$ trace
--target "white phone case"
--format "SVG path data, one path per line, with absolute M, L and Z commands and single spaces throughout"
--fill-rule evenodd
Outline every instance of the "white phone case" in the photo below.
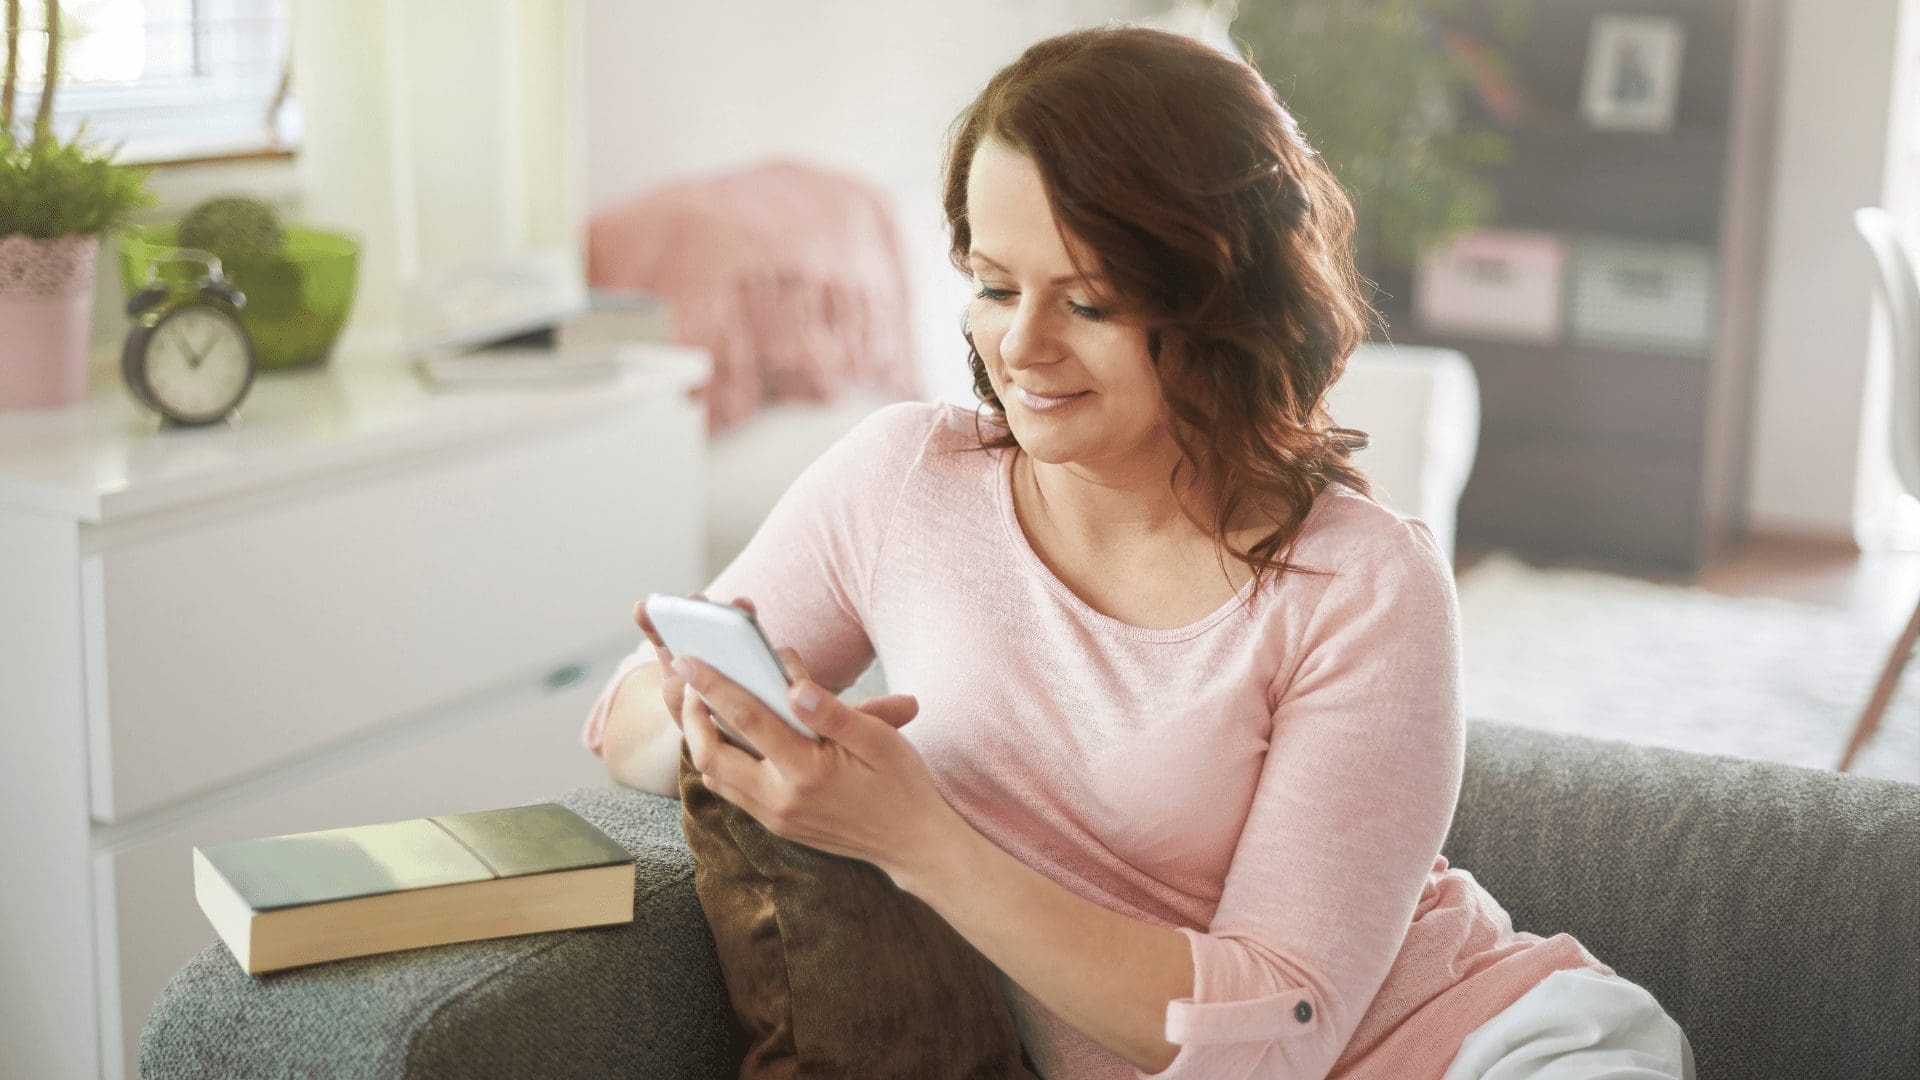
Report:
M 749 692 L 796 731 L 815 742 L 821 738 L 793 714 L 786 697 L 790 685 L 782 663 L 751 614 L 731 605 L 674 595 L 654 593 L 645 598 L 647 615 L 674 657 L 687 656 L 702 661 Z M 713 714 L 716 726 L 729 741 L 759 758 L 763 756 L 715 710 Z M 701 699 L 712 708 L 712 703 L 701 694 Z

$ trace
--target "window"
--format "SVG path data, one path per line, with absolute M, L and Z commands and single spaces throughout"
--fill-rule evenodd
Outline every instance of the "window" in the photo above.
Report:
M 65 0 L 60 4 L 61 48 L 53 125 L 57 134 L 69 138 L 84 124 L 90 142 L 121 145 L 120 159 L 131 163 L 180 160 L 292 150 L 298 142 L 299 117 L 290 92 L 288 15 L 285 0 Z M 41 0 L 22 0 L 15 130 L 20 133 L 32 125 L 45 75 L 46 9 Z

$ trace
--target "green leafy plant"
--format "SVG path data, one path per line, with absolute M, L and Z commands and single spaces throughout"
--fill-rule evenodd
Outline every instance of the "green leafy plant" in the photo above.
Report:
M 208 251 L 224 258 L 240 255 L 277 254 L 285 243 L 285 234 L 277 213 L 272 206 L 258 199 L 240 195 L 226 195 L 205 200 L 188 212 L 179 225 L 179 239 L 184 246 Z
M 4 79 L 0 81 L 0 236 L 17 234 L 46 239 L 70 235 L 99 233 L 123 225 L 135 210 L 151 204 L 152 196 L 145 190 L 149 171 L 115 164 L 115 150 L 95 147 L 86 141 L 84 129 L 64 142 L 52 133 L 51 120 L 57 80 L 60 20 L 57 0 L 47 0 L 48 45 L 45 78 L 31 135 L 23 140 L 14 134 L 14 104 L 18 81 L 18 42 L 20 34 L 20 0 L 5 0 L 6 39 Z
M 87 147 L 82 134 L 65 143 L 53 138 L 27 143 L 16 142 L 10 134 L 0 133 L 0 236 L 19 234 L 40 238 L 100 233 L 123 225 L 134 211 L 152 204 L 153 198 L 146 190 L 148 171 L 114 164 L 112 152 Z
M 1459 103 L 1490 74 L 1504 74 L 1506 62 L 1489 48 L 1470 56 L 1447 46 L 1448 20 L 1472 8 L 1491 12 L 1498 37 L 1507 44 L 1519 40 L 1532 4 L 1523 0 L 1248 0 L 1231 29 L 1357 205 L 1356 255 L 1363 269 L 1382 263 L 1408 268 L 1429 248 L 1492 220 L 1498 200 L 1486 172 L 1510 158 L 1510 143 L 1497 129 L 1461 122 Z

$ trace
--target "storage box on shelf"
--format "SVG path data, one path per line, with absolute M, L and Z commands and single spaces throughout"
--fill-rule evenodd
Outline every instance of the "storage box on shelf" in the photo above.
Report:
M 1416 273 L 1414 301 L 1420 325 L 1434 332 L 1543 343 L 1557 342 L 1561 332 L 1563 280 L 1568 255 L 1563 239 L 1553 233 L 1524 230 L 1483 230 L 1465 236 L 1429 254 Z
M 1569 279 L 1569 336 L 1576 344 L 1626 348 L 1685 357 L 1707 357 L 1712 351 L 1715 308 L 1715 254 L 1711 248 L 1586 237 L 1574 242 Z

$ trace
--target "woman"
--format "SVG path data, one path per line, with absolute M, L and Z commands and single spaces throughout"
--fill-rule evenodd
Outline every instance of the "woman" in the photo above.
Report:
M 1348 254 L 1352 212 L 1337 184 L 1257 72 L 1186 38 L 1133 28 L 1077 32 L 1037 44 L 993 79 L 955 125 L 944 187 L 954 261 L 974 282 L 966 339 L 982 415 L 948 404 L 899 403 L 876 411 L 809 468 L 708 592 L 747 601 L 796 671 L 795 706 L 827 739 L 808 743 L 712 670 L 682 659 L 686 677 L 657 675 L 665 647 L 631 657 L 608 685 L 586 733 L 592 747 L 627 682 L 650 670 L 705 786 L 790 841 L 870 862 L 935 911 L 1004 973 L 1024 1045 L 1045 1077 L 1683 1076 L 1685 1037 L 1652 999 L 1567 937 L 1516 933 L 1497 902 L 1439 854 L 1459 791 L 1464 747 L 1456 604 L 1448 563 L 1425 525 L 1378 506 L 1322 404 L 1368 317 Z M 854 709 L 835 700 L 878 652 L 891 685 L 914 694 Z M 714 711 L 768 754 L 759 761 L 717 738 Z

